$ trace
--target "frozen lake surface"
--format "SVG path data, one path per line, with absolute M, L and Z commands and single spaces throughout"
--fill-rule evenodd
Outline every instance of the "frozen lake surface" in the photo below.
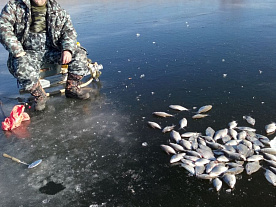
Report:
M 192 1 L 186 0 L 160 1 L 156 0 L 140 1 L 117 1 L 113 0 L 99 1 L 82 0 L 78 1 L 59 0 L 60 4 L 69 12 L 78 34 L 78 40 L 89 52 L 89 58 L 104 65 L 101 81 L 101 89 L 96 91 L 91 100 L 81 101 L 67 99 L 63 96 L 56 96 L 50 99 L 45 111 L 38 113 L 30 112 L 31 120 L 9 134 L 0 132 L 0 145 L 1 153 L 7 153 L 29 163 L 39 159 L 44 159 L 40 165 L 32 169 L 5 158 L 0 158 L 0 206 L 10 207 L 43 206 L 146 206 L 276 206 L 275 189 L 265 178 L 263 169 L 250 176 L 244 173 L 239 176 L 234 190 L 228 193 L 226 184 L 218 194 L 209 182 L 191 177 L 182 167 L 169 165 L 170 157 L 161 150 L 160 145 L 168 143 L 169 135 L 147 127 L 147 121 L 155 121 L 163 127 L 177 123 L 181 118 L 186 117 L 188 121 L 187 131 L 204 132 L 208 125 L 217 130 L 227 127 L 229 122 L 235 120 L 241 125 L 249 126 L 242 117 L 249 114 L 256 119 L 255 127 L 260 134 L 265 134 L 265 125 L 276 121 L 276 71 L 276 3 L 271 0 L 254 0 L 250 1 L 238 0 L 202 0 Z M 8 54 L 1 45 L 0 50 L 0 95 L 5 113 L 9 114 L 19 95 L 15 79 L 9 74 L 6 64 Z M 199 120 L 192 120 L 195 109 L 208 104 L 214 105 L 207 118 Z M 163 119 L 152 116 L 153 111 L 162 111 L 173 113 L 174 117 Z M 180 104 L 192 110 L 179 113 L 168 108 L 170 104 Z M 0 7 L 4 6 L 5 2 L 1 0 Z M 270 135 L 271 140 L 276 135 Z

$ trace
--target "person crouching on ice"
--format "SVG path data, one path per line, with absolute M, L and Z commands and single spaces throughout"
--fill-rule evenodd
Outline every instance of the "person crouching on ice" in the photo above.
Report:
M 66 83 L 65 94 L 68 98 L 86 99 L 90 97 L 91 88 L 80 88 L 80 81 L 87 70 L 87 54 L 85 50 L 77 46 L 77 35 L 70 18 L 66 11 L 54 0 L 10 0 L 3 9 L 0 15 L 0 41 L 9 53 L 8 66 L 10 72 L 17 80 L 19 84 L 35 98 L 35 110 L 43 110 L 45 107 L 47 96 L 39 81 L 39 75 L 41 66 L 45 63 L 54 64 L 68 64 L 68 78 Z

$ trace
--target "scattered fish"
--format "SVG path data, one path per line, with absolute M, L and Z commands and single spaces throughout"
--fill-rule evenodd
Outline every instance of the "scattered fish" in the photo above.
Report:
M 229 169 L 228 168 L 228 167 L 224 165 L 218 165 L 216 166 L 215 166 L 209 174 L 210 176 L 215 177 L 216 177 L 222 174 Z
M 231 129 L 235 129 L 233 128 L 237 127 L 237 125 L 238 125 L 236 121 L 233 121 L 228 124 L 230 130 Z
M 211 180 L 216 177 L 214 176 L 209 175 L 211 174 L 199 174 L 201 175 L 197 175 L 196 177 L 202 179 Z
M 222 182 L 219 178 L 215 178 L 213 181 L 213 184 L 216 190 L 216 191 L 220 191 L 220 190 L 222 187 Z
M 179 144 L 184 147 L 184 149 L 191 150 L 192 148 L 192 146 L 190 142 L 186 140 L 182 139 L 179 141 Z
M 259 151 L 264 153 L 273 154 L 271 155 L 276 155 L 276 149 L 272 148 L 262 148 L 264 149 L 260 149 Z
M 170 133 L 170 137 L 177 143 L 180 143 L 178 142 L 182 139 L 180 133 L 174 130 L 173 129 Z
M 222 178 L 223 178 L 224 181 L 231 189 L 234 188 L 234 187 L 236 183 L 236 178 L 234 174 L 224 174 Z
M 237 138 L 238 132 L 235 130 L 231 128 L 228 130 L 229 135 L 234 139 L 236 140 Z
M 195 176 L 196 176 L 200 175 L 204 173 L 205 169 L 204 165 L 198 165 L 200 166 L 195 166 Z
M 180 129 L 182 129 L 187 126 L 187 119 L 185 118 L 183 118 L 179 121 Z
M 170 162 L 170 163 L 174 163 L 179 161 L 184 158 L 184 155 L 185 157 L 186 153 L 178 153 L 180 154 L 175 154 L 171 157 Z
M 196 132 L 186 132 L 180 135 L 182 136 L 180 137 L 187 138 L 194 136 L 198 136 L 200 134 Z
M 265 178 L 276 187 L 276 137 L 271 140 L 265 136 L 257 133 L 255 128 L 244 126 L 238 126 L 237 121 L 232 121 L 228 123 L 228 128 L 224 128 L 216 131 L 210 126 L 205 129 L 205 136 L 199 132 L 186 132 L 181 134 L 175 129 L 175 125 L 167 126 L 161 131 L 164 133 L 170 132 L 170 136 L 169 145 L 162 144 L 161 147 L 164 152 L 171 156 L 170 161 L 171 165 L 181 165 L 190 175 L 195 176 L 199 179 L 213 180 L 213 185 L 217 192 L 221 189 L 223 184 L 222 180 L 230 187 L 229 192 L 231 192 L 236 183 L 236 175 L 240 174 L 245 170 L 247 175 L 251 175 L 261 169 L 265 169 Z M 204 113 L 212 109 L 212 105 L 207 105 L 200 108 L 192 118 L 197 119 L 205 117 L 209 115 Z M 276 125 L 274 122 L 265 126 L 266 133 L 269 134 L 276 132 Z M 153 112 L 153 114 L 159 117 L 170 117 L 175 116 L 164 112 Z M 250 116 L 242 116 L 250 125 L 255 126 L 255 119 Z M 177 130 L 184 129 L 187 125 L 187 118 L 182 118 L 179 122 L 180 128 Z M 183 111 L 188 109 L 179 105 L 170 105 L 169 107 L 174 110 Z M 162 129 L 158 123 L 151 121 L 147 121 L 148 125 L 153 128 Z
M 163 150 L 168 154 L 177 154 L 173 148 L 167 145 L 160 145 Z
M 236 129 L 243 131 L 255 132 L 257 130 L 255 129 L 250 127 L 246 127 L 242 126 L 240 127 L 236 127 Z
M 219 130 L 215 133 L 214 138 L 215 141 L 227 135 L 228 131 L 228 129 L 227 128 Z
M 274 174 L 271 170 L 267 169 L 266 169 L 265 173 L 265 177 L 268 181 L 269 182 L 274 186 L 276 186 L 276 177 L 275 172 Z
M 245 168 L 248 175 L 250 175 L 258 171 L 261 167 L 259 163 L 259 161 L 254 161 L 256 162 L 249 162 L 247 163 Z
M 250 116 L 243 116 L 243 120 L 244 119 L 250 124 L 254 126 L 255 124 L 255 119 Z
M 207 127 L 209 128 L 206 128 L 205 132 L 206 136 L 212 137 L 212 139 L 215 133 L 215 130 L 211 127 Z
M 191 117 L 194 119 L 199 119 L 209 116 L 208 114 L 197 114 Z
M 235 174 L 236 175 L 242 173 L 244 171 L 244 167 L 240 166 L 238 166 L 227 170 L 225 173 L 230 174 Z
M 196 159 L 195 164 L 197 166 L 204 166 L 210 162 L 210 160 L 205 158 L 201 158 L 197 160 Z
M 263 155 L 253 155 L 247 158 L 248 163 L 249 162 L 259 161 L 264 159 Z
M 180 105 L 170 105 L 169 108 L 180 111 L 187 111 L 190 110 Z
M 170 143 L 170 145 L 175 151 L 180 152 L 185 152 L 186 151 L 181 145 L 174 143 Z
M 197 112 L 198 114 L 207 112 L 211 110 L 212 109 L 212 105 L 207 105 L 200 107 Z
M 165 112 L 153 112 L 153 115 L 160 117 L 166 118 L 167 117 L 173 117 L 173 115 Z
M 276 128 L 276 124 L 274 123 L 272 123 L 267 125 L 266 124 L 265 129 L 267 134 L 271 134 L 275 132 Z
M 158 123 L 154 122 L 148 121 L 148 125 L 153 128 L 161 129 L 161 127 Z
M 193 175 L 195 175 L 195 171 L 194 167 L 191 166 L 187 164 L 182 163 L 181 166 L 184 168 Z
M 167 126 L 162 130 L 162 134 L 163 133 L 171 132 L 175 127 L 175 125 L 171 125 L 173 126 Z

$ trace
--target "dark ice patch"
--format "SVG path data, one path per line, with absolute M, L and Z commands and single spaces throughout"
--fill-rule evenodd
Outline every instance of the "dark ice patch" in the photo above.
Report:
M 65 188 L 62 184 L 53 182 L 54 181 L 51 181 L 49 182 L 44 186 L 39 189 L 40 192 L 48 195 L 54 195 L 61 191 L 65 189 Z

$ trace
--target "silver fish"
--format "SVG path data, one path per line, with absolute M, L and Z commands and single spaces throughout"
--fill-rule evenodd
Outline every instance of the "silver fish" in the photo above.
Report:
M 195 170 L 192 166 L 182 163 L 181 166 L 182 167 L 187 170 L 187 171 L 193 175 L 195 175 Z
M 245 156 L 246 156 L 249 150 L 249 148 L 247 146 L 240 143 L 240 145 L 239 143 L 236 147 L 237 152 Z
M 256 162 L 248 162 L 245 167 L 247 174 L 250 175 L 258 171 L 261 167 L 258 161 L 254 161 Z
M 270 148 L 272 148 L 276 149 L 276 137 L 274 138 L 273 139 L 269 141 Z
M 199 158 L 195 156 L 187 155 L 185 155 L 184 158 L 188 160 L 190 160 L 194 162 L 196 162 Z
M 209 163 L 210 161 L 210 160 L 205 158 L 201 158 L 195 161 L 195 163 L 196 166 L 203 166 Z
M 247 158 L 248 163 L 249 162 L 259 161 L 264 159 L 263 155 L 254 155 Z
M 238 132 L 235 130 L 231 128 L 228 130 L 228 131 L 230 135 L 233 139 L 237 139 Z
M 188 119 L 184 118 L 179 121 L 180 129 L 182 129 L 187 126 L 187 120 Z
M 201 107 L 200 107 L 198 111 L 197 112 L 198 114 L 207 112 L 208 111 L 212 109 L 212 105 L 206 105 Z
M 199 145 L 205 145 L 206 147 L 206 143 L 204 139 L 200 137 L 198 137 L 198 141 L 197 139 Z
M 252 142 L 254 146 L 255 145 L 260 146 L 261 148 L 265 147 L 265 146 L 262 142 L 257 139 Z
M 229 162 L 229 159 L 223 155 L 222 155 L 218 157 L 217 156 L 217 161 L 220 162 Z
M 195 165 L 193 161 L 191 160 L 185 159 L 181 159 L 181 162 L 184 164 L 192 166 L 190 167 L 195 167 Z
M 187 111 L 190 110 L 180 105 L 170 105 L 169 108 L 180 111 Z
M 194 119 L 199 119 L 204 118 L 210 115 L 207 114 L 197 114 L 191 117 Z
M 215 141 L 227 135 L 228 131 L 228 129 L 227 128 L 219 130 L 215 133 L 214 138 Z
M 231 129 L 235 129 L 233 128 L 237 127 L 237 125 L 238 125 L 236 121 L 233 121 L 228 124 L 230 130 Z
M 276 168 L 271 166 L 268 168 L 274 173 L 276 173 Z
M 194 132 L 186 132 L 180 135 L 182 136 L 180 137 L 187 138 L 194 136 L 199 136 L 200 133 Z
M 276 186 L 276 177 L 275 172 L 274 174 L 271 170 L 267 169 L 266 168 L 265 176 L 268 181 L 274 186 Z
M 276 161 L 263 159 L 271 166 L 274 167 L 276 167 Z
M 170 137 L 177 143 L 179 143 L 179 142 L 181 139 L 180 133 L 174 130 L 173 129 L 170 133 Z
M 218 177 L 216 176 L 212 176 L 209 174 L 199 174 L 201 175 L 197 175 L 197 178 L 209 180 L 213 180 L 211 179 Z
M 225 173 L 230 174 L 235 174 L 236 175 L 242 173 L 244 171 L 244 167 L 240 166 L 238 166 L 227 170 Z
M 214 167 L 218 165 L 218 162 L 216 161 L 213 161 L 209 162 L 206 166 L 206 173 L 210 173 Z
M 268 153 L 274 155 L 276 155 L 276 149 L 272 148 L 262 148 L 264 149 L 260 149 L 259 151 L 264 153 Z
M 189 150 L 185 152 L 187 153 L 185 154 L 193 156 L 200 158 L 202 158 L 202 155 L 201 154 L 197 152 L 192 150 Z
M 236 183 L 236 176 L 233 174 L 224 174 L 223 178 L 222 178 L 224 181 L 231 189 L 234 188 L 234 187 Z
M 165 118 L 167 117 L 171 117 L 174 115 L 164 112 L 153 112 L 153 116 L 154 115 Z
M 215 187 L 216 191 L 220 191 L 220 190 L 222 186 L 222 182 L 219 178 L 215 178 L 214 180 L 213 178 L 213 186 Z
M 220 175 L 229 169 L 228 168 L 228 167 L 224 165 L 218 165 L 214 167 L 209 174 L 210 176 L 214 176 L 215 177 Z
M 250 132 L 255 132 L 256 130 L 256 129 L 249 127 L 236 127 L 236 129 Z
M 243 116 L 243 120 L 244 119 L 250 124 L 254 126 L 255 124 L 255 119 L 250 116 Z
M 227 165 L 228 166 L 232 168 L 241 167 L 242 167 L 242 164 L 241 164 L 234 162 L 228 162 Z
M 252 149 L 253 145 L 252 142 L 251 142 L 247 140 L 242 140 L 242 142 L 241 143 L 245 145 L 250 149 Z
M 167 127 L 163 128 L 162 133 L 172 132 L 171 131 L 175 128 L 175 125 L 171 125 L 173 126 L 165 126 Z
M 246 159 L 246 157 L 245 156 L 238 153 L 231 152 L 226 150 L 221 150 L 224 152 L 225 156 L 231 159 L 236 160 L 241 160 L 245 161 Z
M 215 130 L 213 128 L 209 127 L 207 128 L 206 128 L 205 132 L 206 136 L 212 137 L 212 139 L 215 133 Z
M 174 143 L 170 143 L 170 145 L 175 151 L 182 152 L 186 151 L 181 145 Z
M 153 128 L 161 129 L 161 127 L 158 123 L 154 122 L 148 121 L 148 125 Z
M 225 149 L 225 147 L 224 146 L 220 144 L 215 142 L 214 144 L 214 142 L 210 142 L 206 141 L 207 146 L 208 146 L 213 149 L 217 149 L 215 150 L 220 149 Z
M 202 145 L 200 149 L 199 147 L 196 151 L 202 155 L 202 157 L 210 160 L 214 160 L 216 159 L 212 150 L 208 150 L 205 148 L 203 150 Z M 208 146 L 204 146 L 206 147 Z
M 175 150 L 171 147 L 167 145 L 160 145 L 161 148 L 168 154 L 176 154 Z
M 170 162 L 170 163 L 174 163 L 179 161 L 184 158 L 184 155 L 185 157 L 186 153 L 178 153 L 180 154 L 176 154 L 171 157 Z
M 247 158 L 253 156 L 255 152 L 253 149 L 249 149 L 246 155 L 244 156 Z
M 184 149 L 191 150 L 192 148 L 192 146 L 190 142 L 186 140 L 182 139 L 179 141 L 179 144 L 184 147 Z
M 198 176 L 198 175 L 203 174 L 203 173 L 205 170 L 205 169 L 204 165 L 199 165 L 201 166 L 195 166 L 195 175 Z
M 229 151 L 230 152 L 236 152 L 235 148 L 233 147 L 235 146 L 229 145 L 223 145 L 225 146 L 225 150 Z M 223 154 L 224 154 L 224 153 L 223 152 Z
M 225 146 L 235 146 L 239 144 L 242 140 L 231 140 L 227 142 L 226 141 Z
M 267 134 L 271 134 L 275 132 L 276 128 L 276 127 L 275 123 L 272 123 L 267 125 L 266 124 L 265 129 Z
M 215 142 L 215 140 L 210 136 L 200 136 L 200 138 L 202 138 L 207 141 L 211 142 Z
M 237 139 L 241 140 L 245 139 L 247 135 L 246 131 L 241 131 L 239 134 L 238 132 Z
M 274 161 L 276 161 L 276 156 L 271 154 L 265 153 L 263 153 L 263 157 L 266 159 Z

